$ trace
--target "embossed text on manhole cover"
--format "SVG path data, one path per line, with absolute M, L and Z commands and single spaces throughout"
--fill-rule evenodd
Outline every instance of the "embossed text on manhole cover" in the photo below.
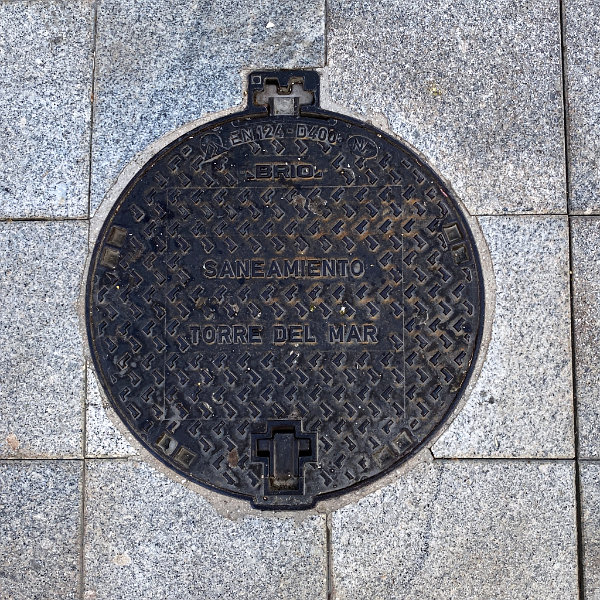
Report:
M 425 444 L 448 417 L 465 387 L 474 362 L 483 316 L 482 282 L 475 243 L 466 222 L 446 186 L 425 163 L 401 143 L 369 125 L 320 108 L 318 77 L 314 72 L 251 73 L 247 110 L 203 125 L 176 140 L 150 160 L 125 189 L 112 208 L 96 242 L 87 280 L 86 319 L 93 360 L 106 396 L 121 419 L 146 448 L 167 465 L 200 485 L 245 498 L 261 508 L 307 508 L 322 498 L 355 488 L 395 468 Z

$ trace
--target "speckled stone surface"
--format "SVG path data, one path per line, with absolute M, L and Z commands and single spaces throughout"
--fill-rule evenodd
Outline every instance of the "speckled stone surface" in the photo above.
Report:
M 583 458 L 600 458 L 600 217 L 577 217 L 572 219 L 573 285 L 574 330 L 575 334 L 579 445 L 579 455 Z
M 472 2 L 463 0 L 450 3 L 431 0 L 407 0 L 366 3 L 359 0 L 331 0 L 328 36 L 328 58 L 332 100 L 364 115 L 370 111 L 383 113 L 397 133 L 420 150 L 449 181 L 473 214 L 566 212 L 562 110 L 559 4 L 551 0 L 537 2 L 513 0 Z
M 508 0 L 472 2 L 324 0 L 217 3 L 204 0 L 11 0 L 0 3 L 0 518 L 0 600 L 578 600 L 578 559 L 584 564 L 585 600 L 600 600 L 600 461 L 580 461 L 583 547 L 578 558 L 574 470 L 574 426 L 570 328 L 569 247 L 566 196 L 559 3 L 552 0 Z M 335 104 L 369 120 L 382 112 L 395 132 L 425 156 L 479 220 L 491 254 L 497 289 L 489 352 L 471 396 L 443 436 L 413 464 L 350 496 L 319 505 L 324 514 L 258 512 L 230 498 L 192 489 L 140 457 L 106 415 L 91 364 L 86 368 L 76 306 L 88 244 L 88 224 L 86 218 L 90 199 L 93 213 L 123 168 L 152 142 L 184 124 L 242 103 L 242 69 L 322 66 L 324 86 Z M 565 1 L 571 211 L 600 214 L 600 7 L 591 0 Z M 600 335 L 600 217 L 580 216 L 571 219 L 580 456 L 600 460 Z
M 491 254 L 497 290 L 492 335 L 482 372 L 468 401 L 446 432 L 434 446 L 433 451 L 436 457 L 573 457 L 573 406 L 571 369 L 568 234 L 566 217 L 515 216 L 481 218 L 480 223 Z
M 259 3 L 247 0 L 226 4 L 194 0 L 160 0 L 150 3 L 127 0 L 102 0 L 98 10 L 96 101 L 93 141 L 92 206 L 94 211 L 120 171 L 135 155 L 160 136 L 208 113 L 236 106 L 242 101 L 241 69 L 253 67 L 319 67 L 324 62 L 324 0 L 308 0 L 301 4 L 271 0 Z
M 16 457 L 81 456 L 82 438 L 84 383 L 84 365 L 82 341 L 78 328 L 76 305 L 87 246 L 87 222 L 26 222 L 0 223 L 0 287 L 2 298 L 0 307 L 0 456 Z
M 437 461 L 414 468 L 395 484 L 386 487 L 356 503 L 334 513 L 332 520 L 332 539 L 335 600 L 484 600 L 574 600 L 578 598 L 573 464 L 569 462 L 556 463 L 509 461 Z
M 600 596 L 600 462 L 584 462 L 581 466 L 582 521 L 584 545 L 583 562 L 585 600 L 598 600 Z
M 93 3 L 86 0 L 76 0 L 68 2 L 51 1 L 0 2 L 0 142 L 0 217 L 86 216 L 88 211 L 89 154 L 91 110 Z
M 598 125 L 600 118 L 600 88 L 598 84 L 600 77 L 600 4 L 594 0 L 569 0 L 565 5 L 565 40 L 568 93 L 568 109 L 570 144 L 569 148 L 571 195 L 570 207 L 573 212 L 584 213 L 600 213 L 600 129 Z
M 326 598 L 326 565 L 325 516 L 313 516 L 303 520 L 280 516 L 276 518 L 260 513 L 234 521 L 220 516 L 203 498 L 145 464 L 137 461 L 89 461 L 86 487 L 85 586 L 86 598 L 97 600 L 149 600 L 171 598 L 182 600 L 237 598 L 236 600 L 263 598 L 283 600 L 316 600 Z
M 113 424 L 107 415 L 103 405 L 97 379 L 91 364 L 88 364 L 87 371 L 86 431 L 86 457 L 124 457 L 137 455 L 137 453 Z
M 78 544 L 80 524 L 81 463 L 76 461 L 1 461 L 0 466 L 0 599 L 5 600 L 78 600 L 79 572 L 79 551 Z

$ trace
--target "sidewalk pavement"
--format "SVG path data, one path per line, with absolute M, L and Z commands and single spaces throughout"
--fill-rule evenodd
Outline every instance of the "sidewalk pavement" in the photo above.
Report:
M 78 600 L 237 598 L 331 600 L 533 600 L 600 599 L 600 194 L 600 4 L 591 0 L 478 2 L 318 0 L 220 3 L 196 0 L 4 0 L 0 2 L 0 459 L 0 600 Z M 492 333 L 483 370 L 464 408 L 429 453 L 361 498 L 341 502 L 336 510 L 289 514 L 242 511 L 199 494 L 148 465 L 106 416 L 92 368 L 86 364 L 76 308 L 88 248 L 89 222 L 120 171 L 151 142 L 190 121 L 241 104 L 243 68 L 321 68 L 330 100 L 365 119 L 386 119 L 392 131 L 420 150 L 478 220 L 490 252 L 495 284 Z

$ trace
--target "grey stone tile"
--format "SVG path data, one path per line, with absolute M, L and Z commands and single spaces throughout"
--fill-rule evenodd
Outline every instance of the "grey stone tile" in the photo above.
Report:
M 274 517 L 259 513 L 234 520 L 220 516 L 205 499 L 142 462 L 132 461 L 89 461 L 86 487 L 85 582 L 86 597 L 96 600 L 126 600 L 175 598 L 183 600 L 235 598 L 240 600 L 258 598 L 269 600 L 320 600 L 326 598 L 326 558 L 324 517 L 314 515 L 303 520 L 289 517 Z
M 573 465 L 565 462 L 477 461 L 435 461 L 414 468 L 395 484 L 388 486 L 333 514 L 332 541 L 335 600 L 383 599 L 404 600 L 565 600 L 578 598 L 574 482 Z
M 583 554 L 584 596 L 586 600 L 598 600 L 600 596 L 600 462 L 582 462 L 580 466 L 583 538 Z
M 0 224 L 0 287 L 2 298 L 0 306 L 0 426 L 0 456 L 23 457 L 50 456 L 80 456 L 84 390 L 84 363 L 76 307 L 87 245 L 87 223 L 79 221 L 63 222 L 12 222 Z
M 322 65 L 324 60 L 324 0 L 308 0 L 300 5 L 289 0 L 258 2 L 243 0 L 231 4 L 192 0 L 160 0 L 150 3 L 141 3 L 134 0 L 101 0 L 98 13 L 96 104 L 93 143 L 92 205 L 94 210 L 121 169 L 140 151 L 160 136 L 208 113 L 232 107 L 241 102 L 241 68 L 305 67 Z
M 448 180 L 473 214 L 566 212 L 562 108 L 559 4 L 551 0 L 524 2 L 517 0 L 472 2 L 463 0 L 450 3 L 427 0 L 366 3 L 360 0 L 331 0 L 329 4 L 331 15 L 328 37 L 328 58 L 332 100 L 359 113 L 382 112 L 398 134 L 419 149 Z
M 600 332 L 598 326 L 600 322 L 600 218 L 588 217 L 572 218 L 572 241 L 574 330 L 575 334 L 579 448 L 579 455 L 583 458 L 600 458 Z
M 81 463 L 76 461 L 15 461 L 0 462 L 0 599 L 8 600 L 75 600 L 78 596 L 79 574 L 79 544 L 81 477 Z
M 600 57 L 600 4 L 594 0 L 570 0 L 565 3 L 565 39 L 567 74 L 567 90 L 568 104 L 571 195 L 570 207 L 573 212 L 588 213 L 600 211 L 600 129 L 598 125 L 600 118 L 600 89 L 598 85 Z
M 86 414 L 86 457 L 124 457 L 137 455 L 137 453 L 125 438 L 113 424 L 107 415 L 102 402 L 98 382 L 92 366 L 87 364 L 87 391 Z
M 573 407 L 571 366 L 568 238 L 567 217 L 513 216 L 480 218 L 480 223 L 490 250 L 497 288 L 491 339 L 483 368 L 469 399 L 448 430 L 434 446 L 433 451 L 436 457 L 573 457 Z
M 86 216 L 88 211 L 89 157 L 91 106 L 93 3 L 86 0 L 75 0 L 67 3 L 56 0 L 31 2 L 0 2 L 0 155 L 0 217 Z

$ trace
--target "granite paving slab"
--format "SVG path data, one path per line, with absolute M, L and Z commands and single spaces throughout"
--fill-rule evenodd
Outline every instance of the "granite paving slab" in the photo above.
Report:
M 576 356 L 576 373 L 578 414 L 579 456 L 583 458 L 600 458 L 600 350 L 600 218 L 590 217 L 575 217 L 571 219 L 573 263 L 573 310 Z
M 482 371 L 468 401 L 448 430 L 432 448 L 436 457 L 574 457 L 572 376 L 571 371 L 569 270 L 568 253 L 568 227 L 566 217 L 534 216 L 480 217 L 480 223 L 491 254 L 496 286 L 495 309 L 491 339 Z
M 84 221 L 64 221 L 60 222 L 0 222 L 0 288 L 2 295 L 0 308 L 0 457 L 52 457 L 81 456 L 84 389 L 84 359 L 76 306 L 87 247 L 88 224 Z
M 325 517 L 320 515 L 274 516 L 260 512 L 234 520 L 222 516 L 202 497 L 143 463 L 132 460 L 88 460 L 86 488 L 85 580 L 85 598 L 97 600 L 126 600 L 175 598 L 179 600 L 236 598 L 240 599 L 271 598 L 297 600 L 316 600 L 326 598 L 326 548 Z
M 79 567 L 80 505 L 82 464 L 78 461 L 0 461 L 0 599 L 5 600 L 79 600 Z
M 600 462 L 582 462 L 581 467 L 581 482 L 582 522 L 584 546 L 583 557 L 584 600 L 598 600 L 600 596 Z
M 88 213 L 89 157 L 92 79 L 92 49 L 94 4 L 86 0 L 75 0 L 67 3 L 53 0 L 25 2 L 0 2 L 0 142 L 0 217 L 85 217 Z
M 578 599 L 574 483 L 574 472 L 572 462 L 478 461 L 436 461 L 419 465 L 396 483 L 332 514 L 333 583 L 335 600 L 387 599 L 394 600 L 572 600 Z
M 107 190 L 125 164 L 154 140 L 184 124 L 208 113 L 233 107 L 242 103 L 241 69 L 255 67 L 305 68 L 322 66 L 324 59 L 324 0 L 309 0 L 301 4 L 271 0 L 258 3 L 246 0 L 231 5 L 195 0 L 161 0 L 151 3 L 115 0 L 100 0 L 98 11 L 97 52 L 92 177 L 92 207 L 94 212 Z
M 570 0 L 564 3 L 566 71 L 568 107 L 570 190 L 570 210 L 576 213 L 598 213 L 600 209 L 600 129 L 598 125 L 600 118 L 600 89 L 597 82 L 600 77 L 600 4 L 592 0 Z
M 532 3 L 513 0 L 472 2 L 461 0 L 452 3 L 427 0 L 366 3 L 358 0 L 328 2 L 330 16 L 327 36 L 330 89 L 333 101 L 363 115 L 373 112 L 383 112 L 395 132 L 418 148 L 449 181 L 472 214 L 535 213 L 565 212 L 564 149 L 562 112 L 560 24 L 559 3 L 549 0 Z
M 121 457 L 134 456 L 138 453 L 130 444 L 109 418 L 104 407 L 96 375 L 91 364 L 87 364 L 87 393 L 86 416 L 86 457 Z

